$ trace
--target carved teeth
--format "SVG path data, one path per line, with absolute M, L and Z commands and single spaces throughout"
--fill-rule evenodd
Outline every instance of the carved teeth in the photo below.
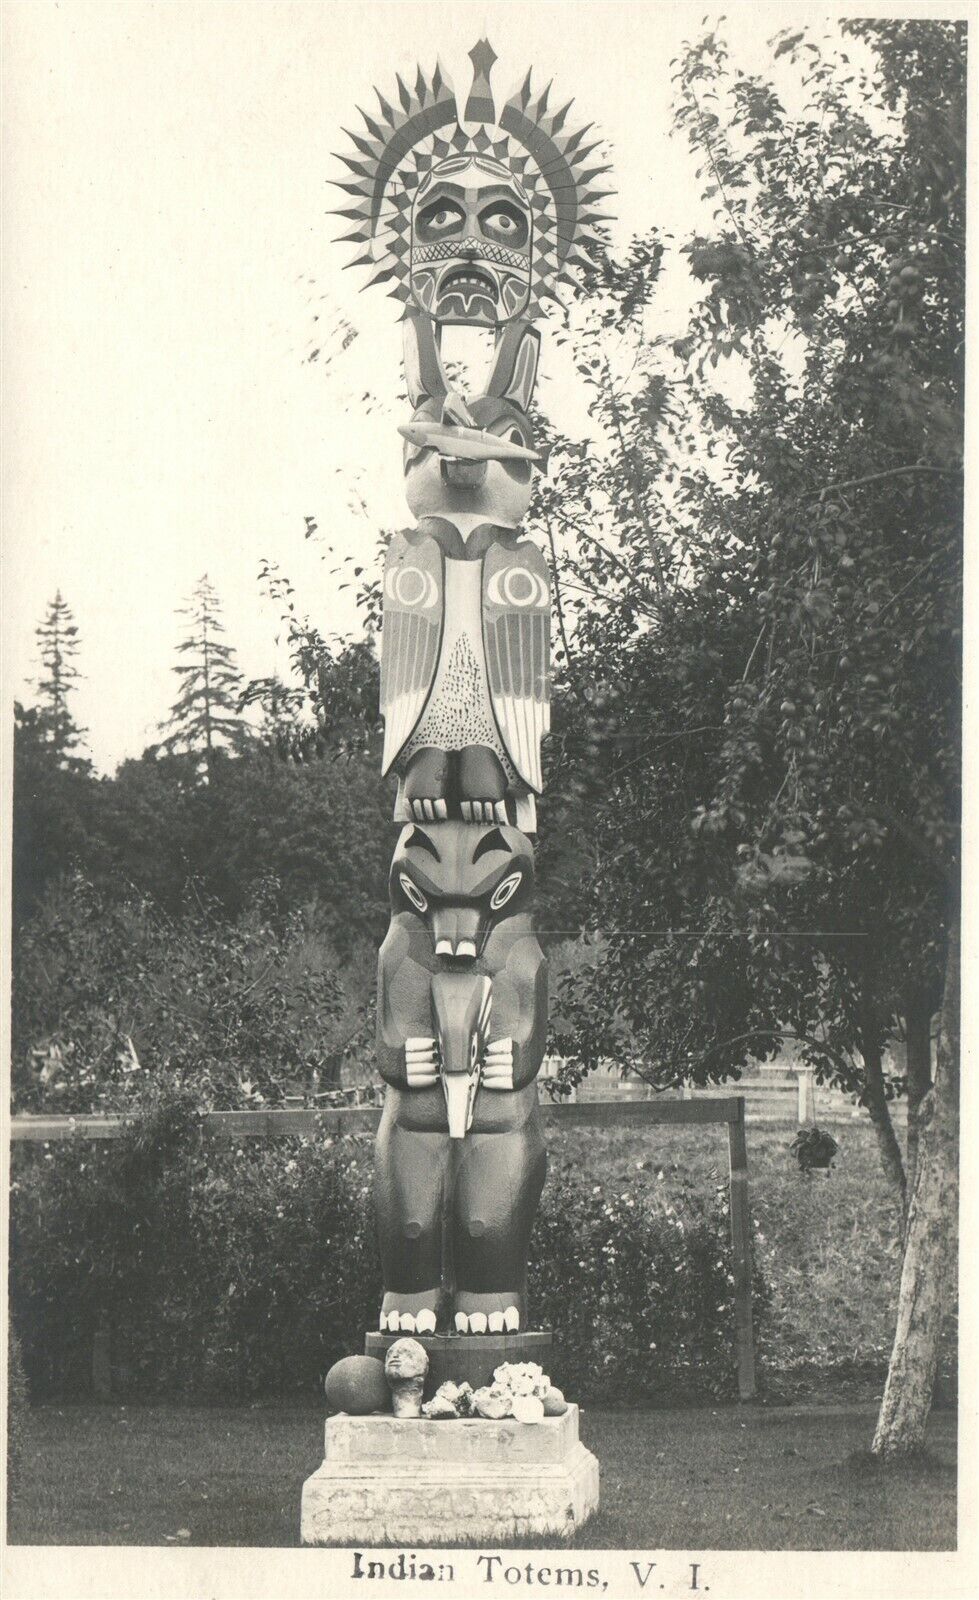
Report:
M 415 1318 L 413 1314 L 409 1312 L 401 1313 L 400 1322 L 400 1332 L 414 1332 L 416 1327 Z
M 388 1314 L 382 1311 L 380 1314 L 379 1323 L 379 1327 L 382 1332 L 387 1331 L 388 1327 Z
M 440 293 L 444 293 L 462 287 L 479 289 L 485 292 L 490 291 L 495 295 L 495 290 L 487 274 L 480 272 L 467 272 L 463 270 L 457 270 L 450 273 L 441 286 Z
M 488 1320 L 486 1314 L 479 1312 L 473 1312 L 469 1318 L 469 1332 L 477 1334 L 481 1334 L 487 1331 Z
M 507 1331 L 514 1332 L 519 1329 L 520 1321 L 518 1309 L 514 1306 L 509 1306 L 504 1313 L 504 1324 Z
M 455 1313 L 454 1321 L 457 1332 L 466 1334 L 469 1330 L 469 1318 L 467 1314 L 462 1312 Z
M 438 819 L 443 820 L 447 818 L 448 814 L 448 808 L 446 800 L 435 800 L 434 805 L 435 815 Z
M 463 957 L 475 959 L 477 953 L 475 944 L 472 940 L 464 939 L 458 942 L 455 953 L 457 957 Z
M 451 941 L 445 938 L 436 941 L 436 954 L 444 956 L 452 956 L 453 952 Z
M 388 1331 L 394 1333 L 399 1331 L 400 1321 L 399 1312 L 393 1311 L 388 1314 Z
M 500 1311 L 489 1313 L 488 1325 L 490 1333 L 502 1333 L 504 1330 L 504 1314 Z
M 434 1333 L 436 1328 L 436 1316 L 434 1311 L 426 1309 L 418 1313 L 415 1320 L 415 1328 L 417 1333 Z

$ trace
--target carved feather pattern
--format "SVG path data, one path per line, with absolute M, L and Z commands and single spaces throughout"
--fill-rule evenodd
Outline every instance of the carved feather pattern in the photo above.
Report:
M 412 539 L 400 532 L 391 541 L 385 566 L 380 701 L 385 727 L 382 773 L 386 775 L 413 731 L 431 692 L 438 658 L 443 618 L 443 590 L 442 553 L 430 535 Z
M 540 552 L 527 540 L 508 550 L 495 546 L 488 550 L 484 567 L 483 622 L 488 681 L 493 709 L 505 748 L 520 777 L 536 792 L 542 791 L 540 744 L 550 725 L 549 688 L 549 615 L 550 601 L 549 570 Z

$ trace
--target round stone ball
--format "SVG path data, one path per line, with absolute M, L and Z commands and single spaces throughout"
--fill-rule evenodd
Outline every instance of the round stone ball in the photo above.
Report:
M 327 1402 L 332 1410 L 355 1415 L 364 1415 L 390 1409 L 390 1396 L 382 1360 L 371 1356 L 354 1355 L 336 1361 L 325 1377 L 325 1393 Z
M 568 1408 L 564 1395 L 560 1389 L 552 1385 L 543 1398 L 544 1415 L 552 1417 L 564 1414 Z

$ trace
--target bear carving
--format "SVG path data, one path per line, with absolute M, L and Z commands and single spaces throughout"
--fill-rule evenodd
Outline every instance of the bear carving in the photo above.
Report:
M 532 924 L 534 861 L 530 841 L 513 826 L 446 820 L 435 826 L 413 823 L 402 830 L 390 872 L 391 921 L 378 961 L 377 1062 L 388 1088 L 375 1148 L 375 1193 L 385 1293 L 380 1320 L 381 1330 L 430 1332 L 447 1319 L 459 1332 L 513 1331 L 526 1321 L 526 1254 L 547 1165 L 535 1081 L 544 1051 L 547 1011 L 547 966 Z

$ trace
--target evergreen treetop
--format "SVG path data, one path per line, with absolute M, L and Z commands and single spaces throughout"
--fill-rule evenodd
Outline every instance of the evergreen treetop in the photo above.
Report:
M 79 642 L 79 631 L 71 610 L 58 588 L 36 630 L 39 660 L 43 670 L 35 685 L 40 702 L 37 714 L 38 727 L 43 739 L 61 762 L 79 745 L 84 731 L 75 722 L 67 700 L 81 675 L 76 664 Z
M 190 620 L 190 633 L 176 646 L 179 659 L 173 669 L 180 681 L 180 691 L 162 728 L 169 730 L 161 743 L 162 750 L 198 755 L 210 777 L 219 750 L 241 752 L 247 743 L 249 731 L 238 710 L 243 679 L 236 663 L 234 649 L 221 638 L 225 631 L 218 596 L 207 575 L 203 574 L 187 604 L 177 612 Z

